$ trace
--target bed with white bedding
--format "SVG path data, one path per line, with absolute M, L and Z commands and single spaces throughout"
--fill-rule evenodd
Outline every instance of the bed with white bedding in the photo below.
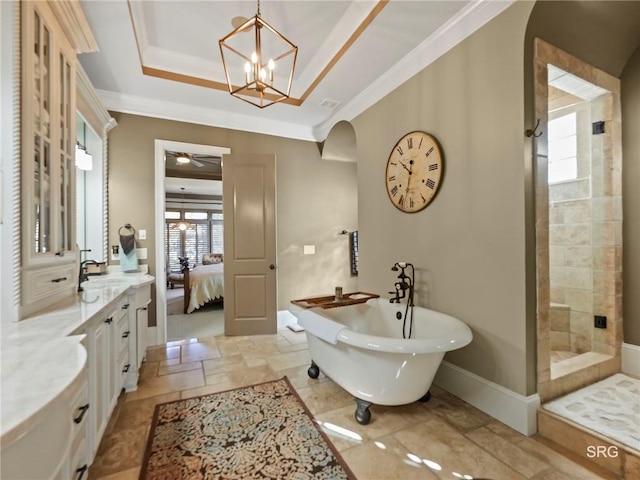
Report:
M 211 301 L 218 300 L 222 300 L 224 295 L 224 277 L 223 262 L 204 265 L 199 264 L 190 270 L 187 269 L 183 270 L 184 274 L 185 293 L 184 302 L 184 313 L 190 313 Z

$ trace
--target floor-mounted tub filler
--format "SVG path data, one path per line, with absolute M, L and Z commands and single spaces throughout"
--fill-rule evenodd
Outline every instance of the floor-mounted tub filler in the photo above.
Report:
M 428 401 L 431 384 L 445 353 L 465 346 L 472 341 L 472 332 L 466 324 L 454 317 L 418 306 L 412 307 L 412 331 L 408 338 L 403 338 L 403 320 L 407 318 L 407 305 L 377 298 L 358 304 L 325 309 L 319 307 L 304 309 L 292 304 L 290 310 L 298 318 L 298 323 L 306 330 L 312 362 L 308 372 L 310 377 L 317 378 L 321 371 L 341 387 L 355 397 L 357 405 L 355 417 L 360 424 L 368 424 L 371 417 L 370 407 L 374 404 L 393 406 L 408 404 L 418 400 Z

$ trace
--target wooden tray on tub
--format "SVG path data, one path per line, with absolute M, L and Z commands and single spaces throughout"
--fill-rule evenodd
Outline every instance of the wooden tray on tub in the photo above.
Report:
M 371 299 L 380 297 L 378 296 L 380 295 L 363 292 L 354 292 L 343 294 L 343 300 L 337 302 L 334 295 L 319 296 L 296 300 L 292 300 L 291 303 L 298 306 L 306 309 L 307 308 L 319 307 L 325 309 L 364 303 Z

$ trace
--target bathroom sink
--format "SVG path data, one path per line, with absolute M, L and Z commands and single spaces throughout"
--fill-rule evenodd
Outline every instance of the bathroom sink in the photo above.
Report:
M 83 282 L 81 286 L 86 290 L 94 289 L 125 287 L 129 284 L 125 279 L 93 279 Z

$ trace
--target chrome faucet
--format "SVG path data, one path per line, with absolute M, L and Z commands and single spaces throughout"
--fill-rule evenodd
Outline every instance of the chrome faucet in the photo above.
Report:
M 89 279 L 86 273 L 86 266 L 93 264 L 97 265 L 99 263 L 94 260 L 86 260 L 80 262 L 80 266 L 79 271 L 77 292 L 81 292 L 85 290 L 81 285 L 81 283 Z M 91 249 L 87 249 L 85 250 L 80 250 L 80 255 L 81 257 L 83 252 L 91 252 Z

